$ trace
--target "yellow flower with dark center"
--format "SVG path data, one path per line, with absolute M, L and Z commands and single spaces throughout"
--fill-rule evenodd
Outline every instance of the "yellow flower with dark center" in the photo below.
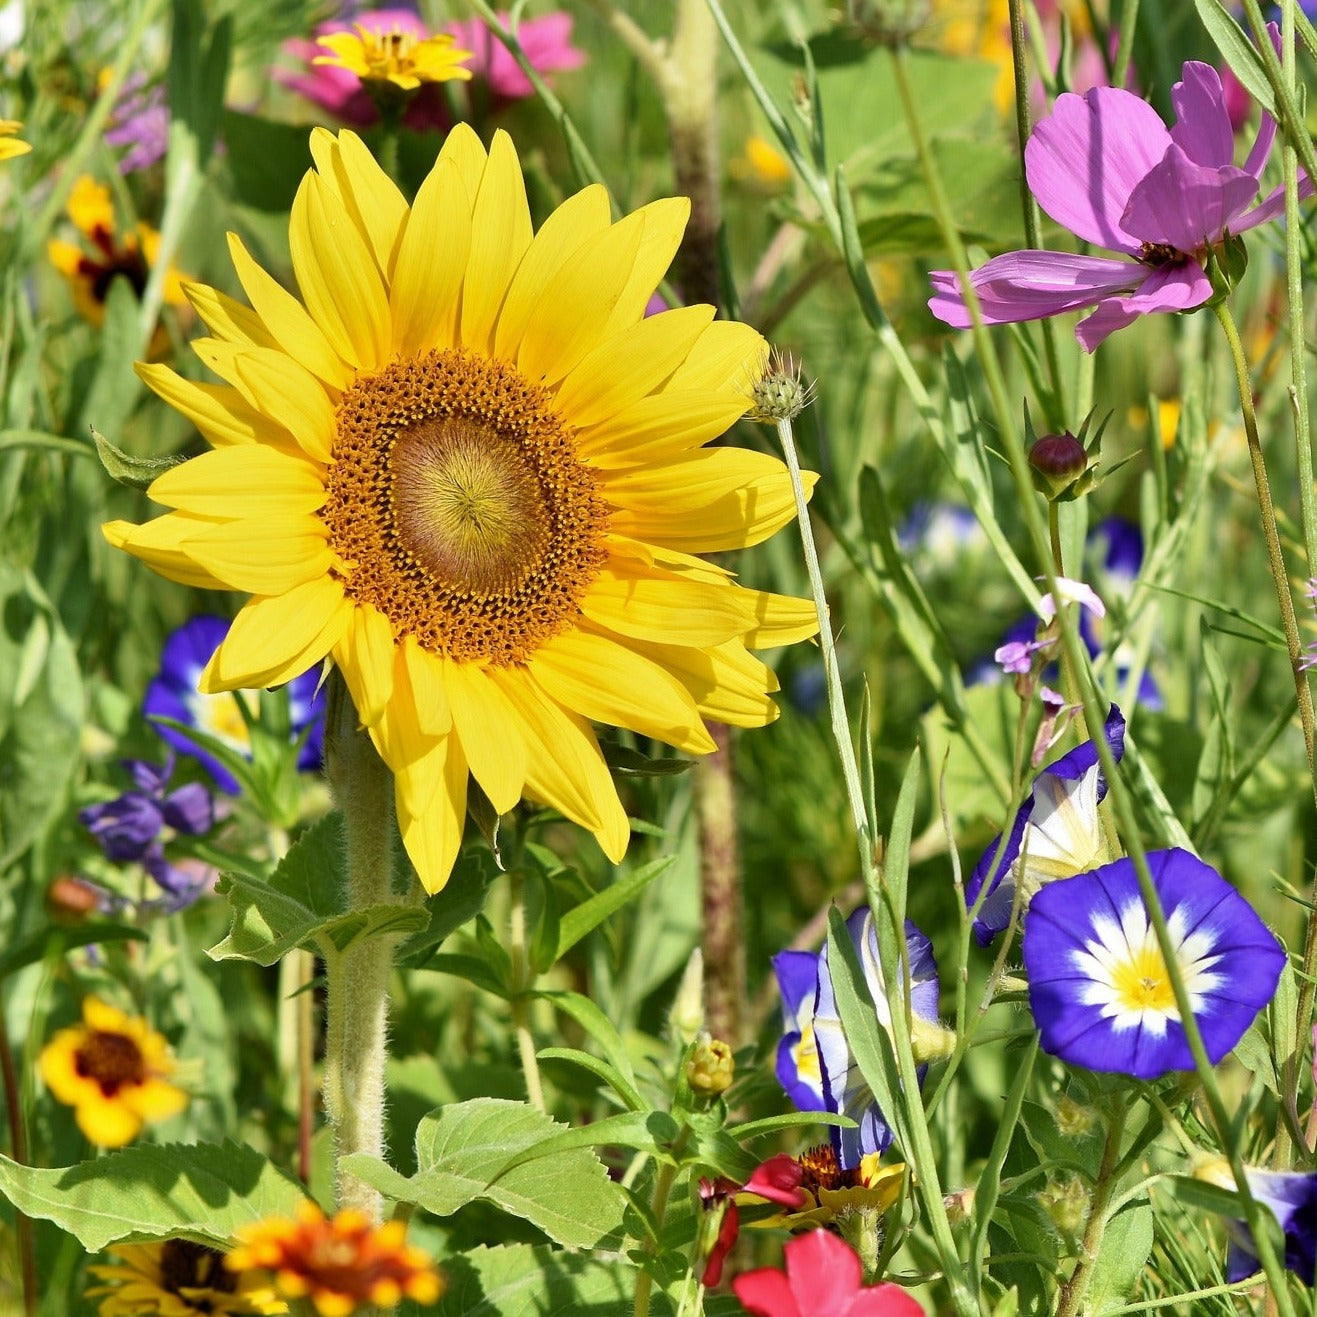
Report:
M 22 155 L 31 151 L 31 144 L 14 136 L 22 129 L 22 124 L 17 121 L 0 119 L 0 162 Z
M 54 238 L 47 243 L 47 256 L 67 281 L 77 310 L 94 328 L 103 325 L 109 289 L 116 277 L 125 277 L 138 297 L 142 296 L 159 251 L 160 235 L 152 226 L 140 221 L 131 232 L 118 233 L 110 190 L 88 176 L 81 176 L 73 187 L 67 205 L 67 215 L 83 239 L 80 244 Z M 186 305 L 181 275 L 171 266 L 165 277 L 162 300 L 173 307 Z M 163 350 L 168 337 L 161 330 L 151 345 L 153 355 Z
M 320 1317 L 347 1317 L 363 1304 L 392 1309 L 405 1297 L 421 1305 L 434 1304 L 443 1292 L 443 1281 L 423 1250 L 405 1244 L 405 1226 L 401 1221 L 373 1227 L 362 1213 L 346 1208 L 327 1220 L 315 1204 L 306 1199 L 299 1207 L 297 1219 L 272 1218 L 238 1230 L 238 1246 L 226 1257 L 226 1265 L 233 1270 L 269 1273 L 278 1293 L 290 1299 L 308 1298 Z
M 389 83 L 405 91 L 414 91 L 423 84 L 458 79 L 469 80 L 473 74 L 461 64 L 472 56 L 472 52 L 457 48 L 452 35 L 442 34 L 420 39 L 396 26 L 391 31 L 382 31 L 357 23 L 354 32 L 339 32 L 320 37 L 317 42 L 332 53 L 314 57 L 312 64 L 342 68 L 356 75 L 365 83 Z
M 804 1151 L 796 1159 L 802 1173 L 800 1186 L 807 1200 L 800 1209 L 776 1214 L 753 1223 L 758 1226 L 782 1226 L 796 1231 L 835 1224 L 838 1218 L 849 1212 L 868 1211 L 878 1214 L 886 1212 L 899 1198 L 905 1178 L 905 1166 L 901 1162 L 882 1167 L 879 1153 L 866 1154 L 858 1167 L 848 1170 L 841 1169 L 831 1144 L 822 1144 Z
M 526 795 L 589 829 L 615 862 L 626 850 L 630 828 L 588 719 L 631 729 L 697 754 L 714 749 L 704 718 L 757 727 L 776 717 L 774 674 L 747 650 L 798 641 L 817 630 L 812 602 L 738 587 L 727 572 L 693 555 L 756 544 L 793 519 L 794 504 L 785 466 L 766 454 L 706 445 L 744 413 L 766 349 L 758 333 L 701 305 L 644 317 L 645 304 L 674 255 L 690 208 L 686 198 L 659 201 L 613 223 L 605 190 L 592 185 L 562 204 L 535 235 L 512 140 L 498 132 L 487 154 L 470 128 L 456 127 L 410 208 L 355 134 L 312 133 L 315 168 L 302 182 L 291 213 L 291 258 L 303 301 L 291 297 L 231 238 L 231 253 L 253 310 L 205 286 L 187 292 L 214 335 L 193 346 L 230 387 L 191 383 L 163 366 L 139 366 L 144 381 L 191 419 L 216 448 L 155 480 L 150 496 L 175 511 L 143 526 L 108 523 L 106 537 L 181 583 L 252 593 L 199 683 L 205 692 L 278 685 L 331 655 L 394 779 L 402 840 L 427 890 L 444 886 L 461 842 L 469 773 L 500 813 Z
M 224 1266 L 223 1255 L 216 1250 L 183 1238 L 138 1245 L 113 1245 L 106 1250 L 114 1262 L 89 1266 L 88 1270 L 100 1283 L 85 1291 L 86 1299 L 100 1299 L 99 1317 L 250 1317 L 253 1313 L 267 1317 L 288 1312 L 288 1307 L 268 1284 L 251 1273 L 239 1274 Z
M 89 1141 L 103 1147 L 120 1147 L 136 1137 L 145 1122 L 163 1120 L 182 1111 L 189 1101 L 185 1093 L 168 1081 L 176 1068 L 165 1039 L 140 1018 L 133 1018 L 91 996 L 83 1004 L 83 1024 L 58 1031 L 41 1053 L 37 1067 L 54 1098 L 74 1107 L 77 1124 Z

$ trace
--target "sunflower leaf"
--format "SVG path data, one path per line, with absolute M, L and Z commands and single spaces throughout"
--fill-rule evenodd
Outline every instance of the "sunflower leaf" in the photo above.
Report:
M 130 1242 L 181 1236 L 216 1247 L 226 1247 L 240 1225 L 273 1215 L 290 1216 L 305 1195 L 302 1186 L 250 1147 L 227 1141 L 223 1144 L 143 1145 L 118 1151 L 76 1166 L 50 1169 L 32 1168 L 0 1156 L 0 1193 L 27 1216 L 51 1221 L 75 1236 L 88 1252 L 96 1252 L 113 1242 Z
M 143 490 L 149 487 L 156 478 L 181 463 L 184 459 L 177 456 L 158 458 L 142 458 L 126 453 L 93 427 L 91 432 L 100 461 L 107 474 L 118 483 L 129 487 Z

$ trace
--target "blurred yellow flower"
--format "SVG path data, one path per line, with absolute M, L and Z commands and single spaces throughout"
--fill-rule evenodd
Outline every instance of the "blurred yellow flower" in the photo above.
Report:
M 745 141 L 743 155 L 733 158 L 729 163 L 729 172 L 733 178 L 747 183 L 761 191 L 768 192 L 780 190 L 791 180 L 792 170 L 789 160 L 765 138 L 758 134 L 751 134 Z
M 138 1245 L 112 1245 L 106 1251 L 115 1261 L 88 1266 L 88 1271 L 99 1283 L 86 1291 L 85 1298 L 100 1300 L 98 1317 L 275 1317 L 289 1310 L 270 1285 L 250 1272 L 239 1274 L 224 1266 L 223 1255 L 215 1249 L 184 1239 L 171 1239 Z
M 328 1220 L 314 1203 L 305 1199 L 299 1206 L 297 1219 L 269 1218 L 238 1230 L 238 1246 L 226 1257 L 226 1266 L 235 1271 L 269 1273 L 278 1293 L 290 1299 L 308 1298 L 320 1317 L 348 1317 L 364 1304 L 393 1309 L 404 1297 L 422 1306 L 436 1303 L 445 1285 L 425 1252 L 405 1243 L 406 1226 L 398 1221 L 373 1227 L 362 1213 L 346 1208 Z
M 1169 449 L 1174 445 L 1177 436 L 1182 406 L 1180 398 L 1170 398 L 1157 400 L 1157 433 L 1164 449 Z M 1139 431 L 1145 431 L 1151 418 L 1147 406 L 1137 404 L 1129 408 L 1127 419 L 1132 429 Z
M 17 121 L 0 119 L 0 161 L 10 159 L 29 152 L 32 148 L 28 142 L 17 139 L 15 135 L 22 129 L 22 124 Z
M 77 1124 L 89 1141 L 103 1147 L 122 1147 L 137 1136 L 145 1122 L 163 1120 L 180 1112 L 187 1106 L 188 1096 L 169 1081 L 176 1067 L 165 1039 L 140 1018 L 130 1017 L 92 996 L 83 1003 L 83 1024 L 60 1030 L 41 1052 L 37 1068 L 54 1098 L 74 1107 Z
M 441 33 L 421 40 L 396 26 L 390 31 L 382 31 L 357 23 L 354 32 L 334 33 L 318 38 L 318 44 L 332 53 L 314 57 L 312 64 L 341 68 L 354 74 L 365 83 L 389 83 L 405 91 L 414 91 L 424 83 L 440 82 L 455 79 L 469 80 L 473 74 L 461 64 L 472 56 L 472 52 L 457 48 L 453 36 Z

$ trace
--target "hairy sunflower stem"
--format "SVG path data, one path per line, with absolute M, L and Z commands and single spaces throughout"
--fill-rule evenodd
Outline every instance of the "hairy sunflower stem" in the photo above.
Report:
M 1088 1216 L 1082 1237 L 1080 1255 L 1070 1276 L 1061 1289 L 1055 1311 L 1057 1317 L 1074 1317 L 1082 1311 L 1082 1304 L 1097 1261 L 1108 1219 L 1108 1209 L 1116 1181 L 1116 1175 L 1127 1110 L 1123 1104 L 1116 1106 L 1109 1124 L 1098 1173 L 1094 1183 Z
M 388 994 L 396 937 L 366 934 L 338 953 L 326 947 L 327 1011 L 324 1097 L 335 1136 L 335 1177 L 338 1206 L 357 1208 L 376 1224 L 383 1218 L 380 1193 L 340 1167 L 344 1158 L 359 1153 L 384 1160 L 384 1116 Z M 340 673 L 331 674 L 326 729 L 326 765 L 333 793 L 344 819 L 347 869 L 346 910 L 361 910 L 395 900 L 391 881 L 393 853 L 393 779 L 368 737 L 357 725 L 356 711 Z
M 509 951 L 512 983 L 511 1010 L 518 1048 L 529 1100 L 541 1112 L 546 1108 L 533 1035 L 530 1026 L 527 994 L 535 978 L 527 950 L 525 888 L 523 870 L 514 866 L 509 873 L 510 906 L 509 917 Z

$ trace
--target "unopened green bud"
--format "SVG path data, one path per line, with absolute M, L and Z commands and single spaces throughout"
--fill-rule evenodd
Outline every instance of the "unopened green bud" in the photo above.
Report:
M 1087 1187 L 1076 1177 L 1071 1176 L 1061 1180 L 1050 1180 L 1045 1188 L 1038 1193 L 1037 1198 L 1054 1225 L 1064 1234 L 1073 1235 L 1079 1231 L 1088 1213 L 1090 1197 Z
M 957 1034 L 936 1022 L 914 1016 L 911 1021 L 911 1048 L 916 1063 L 920 1065 L 950 1057 L 956 1048 Z
M 704 1025 L 704 969 L 702 952 L 697 946 L 690 955 L 675 996 L 669 1018 L 674 1037 L 684 1045 L 694 1042 Z
M 975 1191 L 971 1186 L 944 1196 L 944 1205 L 949 1223 L 954 1226 L 969 1219 L 973 1213 L 975 1201 Z
M 753 406 L 749 414 L 750 419 L 767 423 L 793 420 L 814 398 L 814 384 L 803 379 L 800 366 L 789 354 L 780 354 L 774 351 L 770 356 L 762 376 L 752 387 Z
M 885 1231 L 884 1215 L 882 1211 L 870 1206 L 843 1209 L 835 1219 L 836 1229 L 841 1236 L 855 1251 L 861 1262 L 863 1283 L 868 1286 L 877 1280 Z
M 1088 467 L 1089 459 L 1083 443 L 1068 431 L 1058 435 L 1046 435 L 1039 438 L 1030 449 L 1028 458 L 1034 472 L 1035 486 L 1051 501 L 1070 498 L 1083 490 L 1077 488 Z
M 717 1097 L 727 1090 L 733 1082 L 735 1066 L 731 1047 L 723 1041 L 713 1039 L 706 1033 L 700 1035 L 696 1040 L 693 1053 L 686 1066 L 686 1077 L 691 1089 L 696 1095 L 707 1098 Z
M 1058 1104 L 1057 1113 L 1057 1126 L 1060 1133 L 1067 1138 L 1079 1138 L 1088 1134 L 1095 1123 L 1096 1113 L 1090 1108 L 1076 1102 L 1067 1095 L 1063 1095 Z

